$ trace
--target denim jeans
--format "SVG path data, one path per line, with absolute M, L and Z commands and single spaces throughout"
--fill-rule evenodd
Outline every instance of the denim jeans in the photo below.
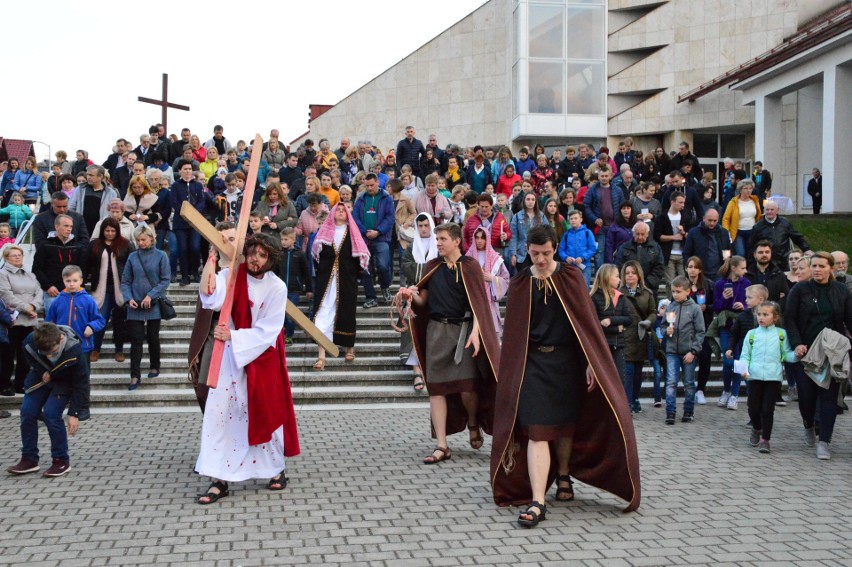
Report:
M 295 329 L 295 323 L 293 319 L 288 315 L 285 319 L 285 325 L 284 323 L 285 333 L 286 337 L 293 337 Z M 289 292 L 288 290 L 287 297 L 289 302 L 298 307 L 300 300 L 300 292 Z
M 594 256 L 595 264 L 595 270 L 598 270 L 604 262 L 604 257 L 605 243 L 608 230 L 606 227 L 601 226 L 599 232 L 596 236 L 597 249 Z M 587 286 L 589 283 L 589 279 L 587 276 Z
M 683 381 L 685 393 L 683 408 L 684 414 L 692 414 L 694 410 L 695 394 L 695 371 L 696 365 L 695 360 L 688 364 L 683 361 L 683 355 L 666 353 L 667 366 L 666 387 L 666 414 L 672 414 L 676 413 L 677 388 L 679 374 L 683 371 Z
M 746 256 L 747 248 L 750 237 L 752 230 L 739 230 L 736 238 L 733 243 L 733 254 L 744 257 Z
M 51 304 L 56 298 L 49 295 L 47 291 L 43 291 L 43 306 L 45 319 L 47 315 Z
M 373 242 L 368 243 L 368 249 L 371 255 L 371 258 L 375 260 L 376 271 L 379 278 L 379 283 L 382 290 L 389 288 L 392 280 L 390 247 L 388 242 Z M 375 299 L 376 295 L 371 274 L 365 273 L 362 278 L 362 284 L 364 288 L 366 299 Z
M 200 234 L 193 229 L 178 229 L 173 231 L 177 240 L 178 255 L 180 263 L 181 277 L 184 282 L 189 281 L 189 277 L 196 276 L 200 262 Z
M 628 402 L 632 407 L 633 402 L 639 398 L 641 392 L 642 376 L 642 369 L 644 365 L 644 362 L 631 362 L 629 361 L 625 363 L 625 381 L 624 386 L 628 401 Z
M 156 248 L 167 253 L 169 258 L 171 272 L 173 275 L 177 274 L 178 252 L 177 239 L 173 231 L 167 230 L 157 230 L 156 233 L 157 237 Z M 168 244 L 168 248 L 166 248 L 166 243 Z
M 113 309 L 117 307 L 114 294 L 107 292 L 102 306 L 99 310 L 100 314 L 105 318 L 105 326 L 104 330 L 96 332 L 93 337 L 94 347 L 93 351 L 101 351 L 103 341 L 106 331 L 106 325 L 109 324 Z M 116 354 L 123 352 L 123 343 L 120 343 L 116 340 L 114 340 Z
M 720 329 L 720 344 L 722 352 L 723 368 L 723 388 L 724 392 L 729 392 L 733 397 L 738 397 L 741 383 L 741 375 L 734 373 L 734 360 L 738 355 L 737 345 L 729 344 L 731 341 L 730 331 L 726 329 Z M 733 358 L 729 360 L 725 354 L 728 349 L 732 350 Z
M 32 392 L 25 394 L 21 407 L 20 420 L 22 444 L 22 457 L 35 462 L 39 462 L 38 439 L 38 418 L 42 414 L 51 442 L 51 455 L 53 459 L 69 459 L 67 434 L 63 417 L 63 413 L 70 400 L 69 396 L 63 396 L 53 395 L 53 386 L 49 383 Z

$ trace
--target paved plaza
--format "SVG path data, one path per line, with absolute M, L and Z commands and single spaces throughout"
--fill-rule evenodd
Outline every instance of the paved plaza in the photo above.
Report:
M 385 566 L 502 565 L 693 565 L 852 566 L 852 417 L 839 416 L 831 462 L 818 462 L 802 442 L 797 407 L 778 408 L 772 455 L 761 455 L 747 445 L 746 412 L 699 406 L 695 424 L 663 425 L 663 410 L 650 408 L 635 418 L 642 471 L 642 505 L 637 512 L 625 515 L 619 499 L 577 482 L 575 503 L 549 505 L 547 520 L 531 531 L 516 527 L 517 508 L 498 508 L 492 503 L 488 471 L 490 437 L 481 451 L 468 449 L 466 433 L 451 437 L 452 460 L 436 466 L 421 466 L 420 459 L 430 451 L 427 408 L 299 409 L 303 455 L 288 462 L 289 487 L 283 492 L 269 492 L 261 481 L 232 485 L 232 495 L 211 506 L 195 505 L 195 495 L 207 485 L 192 472 L 198 447 L 200 413 L 96 413 L 71 443 L 72 472 L 59 479 L 4 474 L 0 490 L 0 564 L 35 566 L 144 565 L 370 565 Z M 0 421 L 3 468 L 17 461 L 20 442 L 16 418 Z M 41 427 L 42 452 L 49 455 L 45 429 Z

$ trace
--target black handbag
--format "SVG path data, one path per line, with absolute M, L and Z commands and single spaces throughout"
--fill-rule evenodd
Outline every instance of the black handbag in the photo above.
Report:
M 175 318 L 177 314 L 173 304 L 171 300 L 164 296 L 159 296 L 161 297 L 152 298 L 152 306 L 154 302 L 158 302 L 160 310 L 160 318 L 167 321 Z M 146 278 L 152 286 L 156 286 L 157 279 L 152 277 L 145 267 L 143 262 L 137 258 L 137 260 L 145 273 Z

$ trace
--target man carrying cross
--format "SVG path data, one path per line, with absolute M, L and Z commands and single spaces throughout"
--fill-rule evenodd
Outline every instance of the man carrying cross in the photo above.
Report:
M 259 233 L 248 238 L 244 247 L 245 263 L 236 264 L 237 273 L 232 290 L 228 285 L 230 268 L 223 269 L 213 280 L 202 282 L 199 293 L 203 309 L 221 310 L 228 294 L 233 294 L 233 307 L 230 318 L 220 318 L 213 337 L 225 343 L 216 387 L 209 390 L 202 428 L 200 452 L 195 469 L 199 474 L 212 477 L 207 493 L 199 497 L 198 504 L 206 505 L 229 495 L 228 483 L 256 478 L 269 478 L 268 490 L 283 490 L 289 481 L 284 474 L 285 458 L 300 454 L 299 441 L 286 362 L 283 329 L 287 296 L 286 284 L 269 272 L 276 266 L 281 246 L 272 236 Z M 212 254 L 209 262 L 217 262 Z

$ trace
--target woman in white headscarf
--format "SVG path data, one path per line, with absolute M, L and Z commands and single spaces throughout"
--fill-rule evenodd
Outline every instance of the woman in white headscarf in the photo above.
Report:
M 415 219 L 416 233 L 411 244 L 404 252 L 402 258 L 402 270 L 409 285 L 416 285 L 423 276 L 423 270 L 427 262 L 438 257 L 436 238 L 434 234 L 434 222 L 430 214 L 420 213 Z M 420 365 L 413 348 L 410 329 L 401 332 L 400 358 L 406 360 L 407 366 L 412 366 L 414 374 L 413 388 L 418 392 L 423 391 L 425 386 Z

